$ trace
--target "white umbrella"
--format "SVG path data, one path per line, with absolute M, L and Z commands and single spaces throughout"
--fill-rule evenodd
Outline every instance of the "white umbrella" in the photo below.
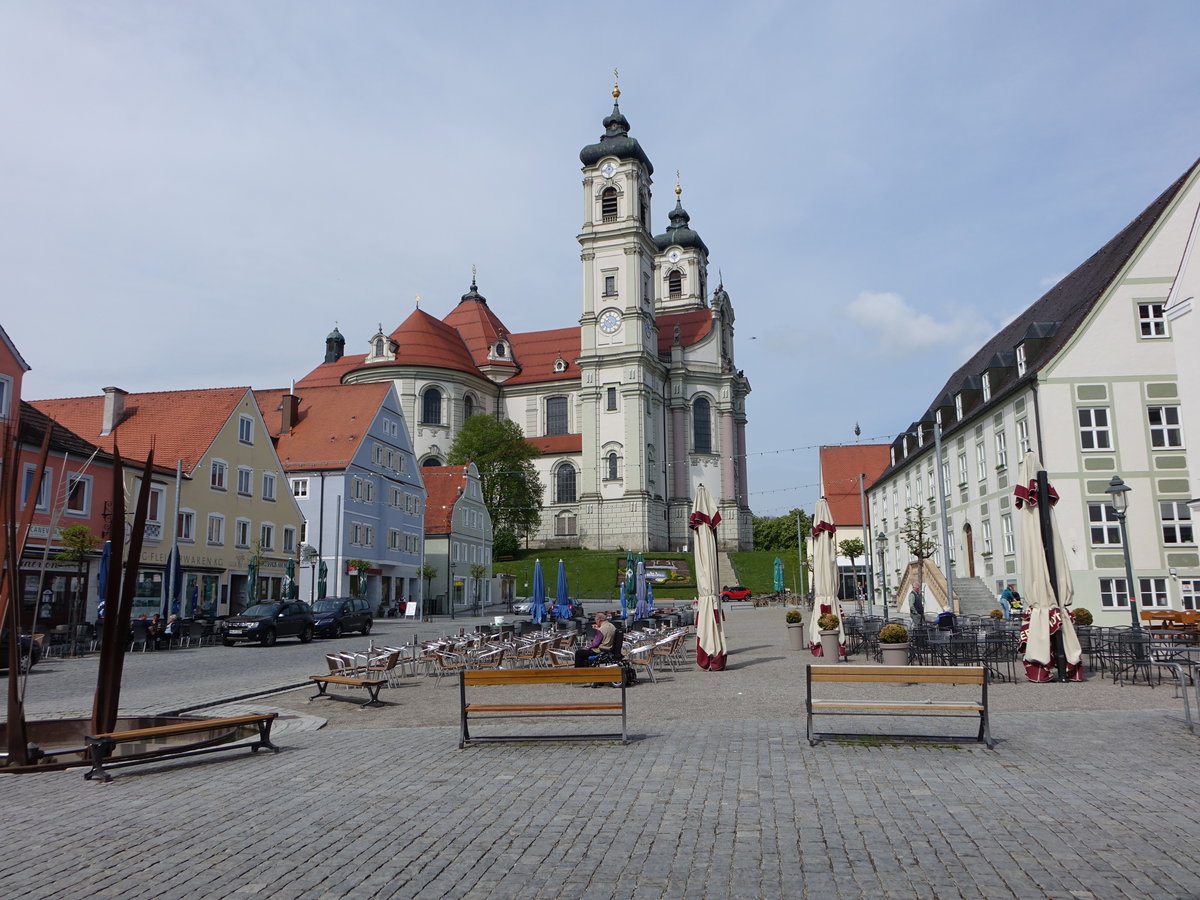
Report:
M 722 613 L 718 606 L 718 569 L 715 530 L 721 519 L 706 488 L 701 484 L 697 490 L 689 526 L 695 533 L 693 540 L 698 594 L 696 663 L 702 668 L 712 671 L 724 670 L 726 663 L 726 645 L 721 618 Z
M 814 656 L 823 656 L 818 619 L 823 613 L 835 613 L 838 617 L 839 646 L 845 648 L 845 634 L 837 598 L 838 575 L 836 545 L 836 529 L 827 500 L 822 496 L 817 502 L 813 518 L 812 546 L 814 606 L 810 622 L 810 648 Z
M 1058 495 L 1051 487 L 1046 498 L 1039 497 L 1037 477 L 1043 467 L 1035 452 L 1028 451 L 1019 468 L 1018 483 L 1014 491 L 1016 505 L 1021 513 L 1019 517 L 1021 560 L 1023 568 L 1025 618 L 1021 642 L 1024 646 L 1024 661 L 1028 678 L 1038 683 L 1058 679 L 1050 673 L 1056 662 L 1051 636 L 1060 630 L 1068 680 L 1082 681 L 1081 648 L 1068 609 L 1074 596 L 1065 552 L 1053 512 Z M 1056 586 L 1051 580 L 1040 521 L 1039 504 L 1044 501 L 1050 503 L 1051 541 L 1056 567 Z

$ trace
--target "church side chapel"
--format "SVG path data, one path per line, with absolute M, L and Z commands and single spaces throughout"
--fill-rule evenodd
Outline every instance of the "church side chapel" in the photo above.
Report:
M 451 311 L 439 320 L 420 297 L 410 315 L 388 334 L 381 326 L 367 341 L 367 353 L 346 355 L 346 339 L 336 327 L 327 337 L 325 359 L 296 387 L 392 380 L 398 389 L 420 464 L 442 465 L 464 420 L 483 413 L 516 422 L 540 454 L 534 462 L 545 489 L 540 527 L 529 539 L 531 547 L 679 551 L 689 544 L 688 520 L 696 488 L 703 483 L 716 498 L 722 522 L 717 534 L 721 550 L 751 548 L 751 524 L 745 464 L 748 380 L 735 363 L 733 306 L 721 280 L 709 291 L 709 251 L 683 207 L 680 184 L 663 234 L 652 234 L 652 164 L 619 108 L 620 89 L 614 85 L 612 113 L 603 119 L 604 135 L 581 150 L 585 218 L 579 233 L 584 286 L 578 323 L 547 330 L 512 333 L 479 289 L 474 269 L 470 287 Z

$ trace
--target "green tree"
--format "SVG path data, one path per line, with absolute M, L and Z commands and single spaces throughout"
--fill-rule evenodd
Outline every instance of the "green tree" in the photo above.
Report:
M 428 603 L 430 599 L 431 591 L 431 581 L 439 575 L 437 568 L 428 563 L 423 563 L 418 570 L 419 577 L 425 581 L 426 585 L 422 607 L 423 614 L 427 615 L 429 611 Z
M 924 561 L 934 555 L 938 545 L 933 533 L 933 520 L 927 517 L 923 506 L 912 506 L 905 509 L 906 520 L 899 530 L 900 538 L 911 554 L 917 561 L 917 584 L 924 585 Z
M 500 420 L 488 415 L 475 415 L 466 420 L 448 454 L 447 462 L 451 465 L 466 465 L 473 462 L 479 471 L 484 502 L 492 519 L 493 528 L 511 531 L 516 537 L 526 537 L 540 524 L 543 487 L 532 462 L 537 455 L 536 449 L 527 442 L 519 426 L 511 420 Z
M 86 583 L 84 565 L 92 556 L 99 542 L 86 525 L 76 524 L 60 530 L 60 542 L 62 549 L 54 555 L 56 560 L 75 563 L 77 567 L 76 591 L 70 602 L 68 618 L 68 628 L 70 636 L 72 655 L 78 655 L 78 627 L 83 621 L 83 610 L 86 594 Z
M 859 581 L 856 560 L 864 554 L 865 547 L 863 541 L 858 538 L 851 538 L 839 542 L 838 549 L 840 554 L 850 559 L 852 568 L 855 593 L 855 603 L 859 603 Z
M 799 520 L 800 527 L 806 534 L 811 531 L 812 524 L 811 517 L 801 509 L 793 509 L 786 515 L 775 517 L 754 517 L 752 526 L 754 546 L 756 550 L 777 551 L 797 548 L 797 520 Z
M 487 566 L 477 563 L 470 566 L 470 574 L 474 582 L 474 604 L 478 606 L 480 599 L 482 581 L 487 572 Z
M 346 565 L 351 574 L 350 588 L 352 597 L 365 599 L 367 572 L 370 566 L 369 562 L 359 558 L 348 560 Z

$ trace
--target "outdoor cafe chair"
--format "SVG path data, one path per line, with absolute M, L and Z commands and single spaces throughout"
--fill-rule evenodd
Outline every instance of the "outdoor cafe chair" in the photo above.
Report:
M 654 667 L 653 644 L 645 644 L 631 649 L 626 649 L 624 653 L 625 658 L 634 668 L 635 672 L 639 669 L 644 669 L 653 684 L 657 681 Z
M 454 675 L 469 668 L 467 658 L 459 654 L 437 651 L 434 657 L 436 676 L 435 687 L 439 686 L 443 676 L 448 675 Z
M 498 647 L 485 650 L 475 655 L 473 662 L 473 667 L 477 669 L 498 669 L 502 668 L 505 652 L 505 647 Z

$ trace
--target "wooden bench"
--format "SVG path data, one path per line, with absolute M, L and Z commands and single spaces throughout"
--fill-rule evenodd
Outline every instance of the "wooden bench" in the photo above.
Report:
M 985 668 L 977 666 L 854 666 L 844 665 L 811 665 L 807 667 L 807 735 L 811 746 L 824 739 L 843 738 L 874 738 L 874 734 L 840 734 L 815 732 L 814 715 L 870 715 L 956 717 L 979 718 L 979 729 L 973 740 L 985 743 L 990 750 L 995 743 L 991 736 L 988 714 L 987 686 L 988 682 Z M 959 701 L 937 699 L 915 700 L 889 699 L 880 688 L 887 684 L 932 685 L 964 685 L 979 686 L 978 699 Z M 818 699 L 813 696 L 813 684 L 862 683 L 876 687 L 872 699 Z M 968 739 L 930 735 L 910 735 L 888 734 L 881 736 L 895 739 L 924 740 L 952 743 Z
M 105 782 L 112 781 L 105 768 L 115 768 L 224 750 L 248 747 L 255 754 L 263 747 L 278 753 L 281 749 L 270 741 L 270 729 L 278 713 L 262 713 L 211 719 L 199 719 L 186 722 L 84 736 L 92 761 L 92 769 L 84 774 L 85 779 L 99 777 Z M 213 731 L 250 729 L 256 729 L 257 740 L 251 744 L 238 743 L 237 739 L 211 738 L 200 743 L 211 744 L 220 741 L 221 746 L 191 746 L 185 749 L 157 753 L 151 750 L 114 761 L 105 762 L 116 745 L 137 742 L 152 743 L 169 737 Z
M 336 695 L 327 693 L 327 689 L 330 684 L 334 684 L 365 688 L 369 694 L 369 699 L 359 705 L 363 707 L 375 705 L 381 706 L 386 704 L 378 699 L 378 694 L 382 686 L 388 683 L 388 678 L 364 677 L 331 674 L 309 676 L 309 680 L 315 682 L 318 687 L 318 694 L 309 698 L 310 702 L 321 697 L 332 699 L 340 699 Z
M 460 731 L 459 750 L 471 743 L 540 740 L 620 740 L 622 744 L 628 744 L 626 691 L 621 667 L 616 666 L 601 667 L 504 670 L 500 669 L 463 671 L 459 673 L 460 687 Z M 523 718 L 544 716 L 621 717 L 621 728 L 619 732 L 560 735 L 531 735 L 470 737 L 467 718 Z M 620 685 L 620 700 L 591 702 L 561 700 L 544 702 L 468 703 L 466 692 L 468 686 L 533 686 L 548 685 L 568 686 L 585 684 Z

